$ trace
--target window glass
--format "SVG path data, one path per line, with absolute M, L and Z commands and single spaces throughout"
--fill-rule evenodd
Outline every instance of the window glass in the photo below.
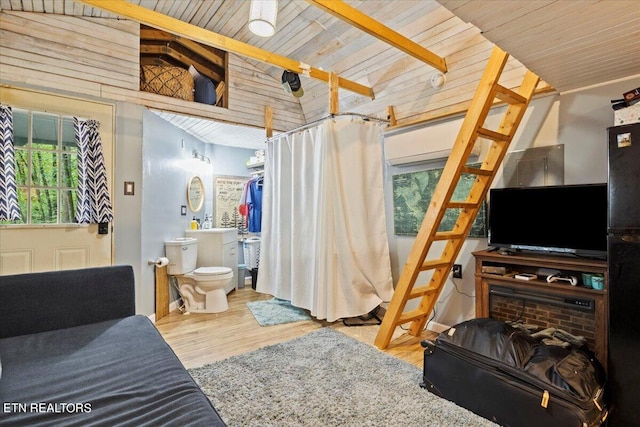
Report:
M 63 223 L 75 223 L 75 211 L 77 203 L 77 194 L 75 190 L 60 190 L 60 222 Z
M 58 136 L 59 118 L 56 116 L 40 113 L 33 113 L 32 122 L 32 139 L 31 141 L 33 149 L 46 150 L 56 150 L 58 146 Z
M 32 185 L 40 187 L 57 187 L 58 167 L 57 156 L 57 152 L 47 152 L 36 150 L 32 150 L 31 154 L 32 160 L 31 174 L 32 180 Z
M 12 109 L 13 119 L 14 143 L 16 147 L 24 148 L 28 142 L 29 122 L 29 115 L 27 111 Z
M 2 221 L 3 224 L 66 224 L 75 223 L 75 211 L 77 202 L 76 189 L 78 185 L 77 160 L 78 151 L 74 133 L 73 117 L 13 109 L 13 119 L 17 193 L 22 219 L 17 221 Z
M 57 223 L 57 210 L 58 206 L 57 202 L 58 190 L 47 188 L 35 188 L 31 190 L 31 205 L 32 209 L 31 214 L 31 224 L 53 224 Z
M 62 120 L 61 151 L 62 151 L 60 168 L 61 184 L 60 182 L 61 187 L 73 188 L 77 188 L 78 183 L 77 170 L 77 144 L 75 140 L 75 134 L 73 120 L 65 116 Z
M 2 221 L 3 224 L 26 224 L 28 217 L 28 206 L 29 208 L 28 201 L 27 188 L 23 187 L 18 187 L 17 190 L 18 203 L 20 208 L 21 216 L 21 220 L 11 221 Z

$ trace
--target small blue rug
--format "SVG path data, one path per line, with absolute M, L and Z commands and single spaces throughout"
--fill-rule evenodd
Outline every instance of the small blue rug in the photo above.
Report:
M 299 321 L 310 320 L 311 318 L 307 311 L 301 308 L 292 306 L 289 301 L 275 298 L 268 300 L 247 302 L 248 307 L 256 319 L 260 326 L 267 326 L 290 323 Z

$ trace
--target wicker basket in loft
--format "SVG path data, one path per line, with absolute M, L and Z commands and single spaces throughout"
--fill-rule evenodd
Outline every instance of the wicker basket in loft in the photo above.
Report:
M 190 101 L 194 101 L 194 81 L 192 76 L 187 69 L 171 66 L 142 65 L 140 73 L 140 90 Z

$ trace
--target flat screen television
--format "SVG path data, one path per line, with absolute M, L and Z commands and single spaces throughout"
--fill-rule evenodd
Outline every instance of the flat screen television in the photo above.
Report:
M 491 188 L 489 198 L 489 211 L 488 244 L 495 248 L 522 250 L 596 258 L 606 258 L 607 248 L 607 184 L 585 184 L 576 185 L 506 188 Z

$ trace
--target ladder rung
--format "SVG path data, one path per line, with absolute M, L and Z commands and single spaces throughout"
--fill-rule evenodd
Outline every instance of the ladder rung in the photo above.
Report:
M 387 348 L 397 326 L 413 321 L 409 330 L 411 334 L 419 337 L 450 275 L 449 269 L 460 252 L 470 227 L 479 209 L 480 203 L 470 203 L 479 196 L 485 194 L 497 172 L 539 81 L 539 77 L 531 72 L 527 72 L 520 89 L 512 90 L 497 84 L 510 56 L 498 47 L 494 47 L 489 61 L 480 81 L 459 133 L 457 142 L 462 148 L 449 158 L 436 189 L 437 193 L 436 202 L 429 205 L 419 232 L 421 238 L 416 240 L 400 278 L 400 282 L 384 317 L 374 344 L 381 349 Z M 470 167 L 465 165 L 478 137 L 493 141 L 492 146 L 482 166 Z M 510 104 L 503 116 L 500 127 L 495 131 L 483 128 L 484 118 L 497 99 Z M 452 195 L 463 173 L 475 176 L 469 195 L 452 202 Z M 458 217 L 454 226 L 446 227 L 450 231 L 437 232 L 449 208 L 465 209 Z M 446 241 L 440 258 L 425 261 L 425 254 L 429 252 L 433 241 Z M 429 282 L 413 289 L 420 270 L 432 270 L 432 276 Z M 422 297 L 420 304 L 416 309 L 404 312 L 408 299 Z
M 450 261 L 442 259 L 435 259 L 437 260 L 427 261 L 423 263 L 420 269 L 422 271 L 430 270 L 445 267 L 449 267 L 451 263 Z
M 510 135 L 505 134 L 494 131 L 484 128 L 478 128 L 477 133 L 482 136 L 488 139 L 495 141 L 509 141 L 510 137 Z
M 416 309 L 402 314 L 399 318 L 397 324 L 402 324 L 416 320 L 421 319 L 427 316 L 428 314 L 423 312 L 418 309 Z
M 463 233 L 451 231 L 446 231 L 444 232 L 436 232 L 434 236 L 434 240 L 456 240 L 463 239 L 467 236 Z
M 481 204 L 477 202 L 451 202 L 447 204 L 447 208 L 454 208 L 473 209 L 478 208 Z
M 525 104 L 528 100 L 523 96 L 499 84 L 495 86 L 497 90 L 496 97 L 502 101 L 512 105 L 519 104 Z
M 440 289 L 436 286 L 430 285 L 426 286 L 424 286 L 418 287 L 413 289 L 409 295 L 409 299 L 412 299 L 435 293 Z
M 465 166 L 460 170 L 464 173 L 478 175 L 486 176 L 490 176 L 493 172 L 492 170 L 482 169 Z

